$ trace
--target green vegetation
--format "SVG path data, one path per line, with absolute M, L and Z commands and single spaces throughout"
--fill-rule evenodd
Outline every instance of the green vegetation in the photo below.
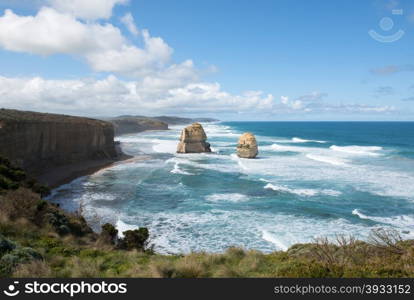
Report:
M 22 170 L 13 168 L 7 160 L 1 160 L 1 177 L 8 179 L 7 184 L 0 187 L 0 277 L 179 277 L 183 278 L 204 277 L 414 277 L 414 241 L 403 241 L 396 232 L 382 229 L 374 231 L 369 242 L 358 241 L 350 237 L 338 236 L 335 242 L 321 239 L 309 244 L 297 244 L 287 250 L 266 254 L 256 251 L 233 247 L 220 254 L 202 253 L 193 253 L 186 255 L 162 255 L 154 253 L 148 244 L 149 232 L 144 228 L 125 232 L 123 240 L 117 238 L 118 231 L 112 224 L 105 224 L 100 234 L 94 233 L 79 214 L 71 214 L 63 211 L 58 207 L 42 199 L 37 189 L 32 189 L 28 183 Z
M 0 193 L 9 190 L 15 190 L 21 187 L 25 187 L 30 189 L 34 192 L 39 194 L 42 196 L 47 196 L 50 192 L 49 188 L 36 182 L 36 180 L 29 178 L 27 178 L 26 174 L 23 169 L 15 167 L 6 159 L 0 157 Z

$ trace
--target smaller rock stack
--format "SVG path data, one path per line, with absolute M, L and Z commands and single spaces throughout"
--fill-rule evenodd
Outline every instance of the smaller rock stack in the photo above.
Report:
M 203 128 L 201 124 L 197 123 L 193 123 L 193 124 L 183 129 L 181 134 L 180 141 L 177 148 L 177 153 L 194 153 L 211 152 L 210 145 L 207 141 L 207 137 Z
M 255 136 L 251 133 L 244 133 L 240 138 L 237 147 L 237 155 L 241 158 L 255 158 L 258 154 L 258 148 Z

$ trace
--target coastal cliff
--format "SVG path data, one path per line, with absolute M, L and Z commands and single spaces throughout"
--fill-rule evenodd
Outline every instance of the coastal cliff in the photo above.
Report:
M 207 123 L 212 122 L 216 122 L 220 121 L 218 119 L 208 118 L 187 118 L 171 116 L 156 116 L 158 117 L 153 117 L 153 119 L 167 123 L 170 125 L 177 125 L 190 124 L 200 122 Z
M 134 116 L 129 117 L 125 116 L 126 117 L 119 117 L 107 120 L 113 124 L 115 132 L 115 135 L 119 136 L 118 135 L 142 132 L 148 130 L 168 130 L 168 124 L 164 122 L 157 120 L 149 118 L 143 117 L 132 117 Z
M 43 182 L 53 186 L 69 177 L 73 177 L 86 169 L 101 167 L 119 158 L 119 154 L 114 143 L 114 129 L 111 123 L 103 121 L 80 117 L 32 112 L 4 109 L 0 109 L 0 155 L 6 158 Z M 60 173 L 59 168 L 65 168 Z

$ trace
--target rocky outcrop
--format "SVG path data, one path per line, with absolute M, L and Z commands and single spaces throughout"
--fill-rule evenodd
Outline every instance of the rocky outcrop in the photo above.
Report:
M 86 162 L 99 160 L 111 161 L 118 157 L 114 141 L 114 129 L 112 123 L 86 118 L 62 115 L 0 109 L 0 156 L 7 158 L 16 165 L 24 169 L 33 175 L 40 175 L 58 167 L 72 165 L 77 163 L 84 167 Z
M 255 136 L 251 133 L 244 133 L 240 138 L 237 147 L 237 155 L 242 158 L 255 158 L 258 154 L 258 148 Z
M 168 124 L 164 122 L 155 119 L 142 117 L 134 117 L 120 117 L 107 120 L 112 123 L 114 126 L 115 131 L 115 135 L 118 135 L 142 132 L 148 130 L 168 130 Z
M 193 123 L 193 124 L 183 129 L 181 134 L 180 141 L 177 148 L 177 153 L 194 153 L 211 152 L 210 145 L 207 141 L 207 137 L 203 128 L 201 124 L 197 123 Z

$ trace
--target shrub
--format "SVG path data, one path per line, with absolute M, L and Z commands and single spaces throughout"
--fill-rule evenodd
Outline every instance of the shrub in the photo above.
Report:
M 8 216 L 11 220 L 15 220 L 20 218 L 24 218 L 34 222 L 38 220 L 37 216 L 38 212 L 37 205 L 41 200 L 39 195 L 33 193 L 29 190 L 24 188 L 20 188 L 15 191 L 11 191 L 7 192 L 4 196 L 0 198 L 0 204 L 2 208 L 2 212 Z
M 118 247 L 121 249 L 127 250 L 131 250 L 136 249 L 140 251 L 144 251 L 145 250 L 148 243 L 149 233 L 148 229 L 144 227 L 134 230 L 130 230 L 123 232 L 124 236 L 125 237 L 119 240 Z
M 102 228 L 100 236 L 100 240 L 108 244 L 115 244 L 117 239 L 118 234 L 118 230 L 111 224 L 109 223 L 105 223 L 107 224 L 102 225 L 101 229 Z
M 157 261 L 151 265 L 152 274 L 151 272 L 152 277 L 161 278 L 171 278 L 176 277 L 176 270 L 173 262 L 163 259 Z
M 4 158 L 0 157 L 0 190 L 15 190 L 21 187 L 25 187 L 30 189 L 34 192 L 41 195 L 42 197 L 46 196 L 50 194 L 50 188 L 37 182 L 37 181 L 31 178 L 27 178 L 27 176 L 24 170 L 20 168 L 13 166 L 10 161 Z
M 371 231 L 370 238 L 369 236 L 370 243 L 379 249 L 386 252 L 396 254 L 405 254 L 405 249 L 401 245 L 402 241 L 403 241 L 401 236 L 397 231 L 392 229 L 387 229 L 379 228 Z
M 16 247 L 15 243 L 7 239 L 2 235 L 0 233 L 0 257 L 9 252 L 15 249 Z
M 41 260 L 43 259 L 42 255 L 33 249 L 28 247 L 20 248 L 22 247 L 16 247 L 15 249 L 8 253 L 2 256 L 0 260 L 0 275 L 5 276 L 10 276 L 10 275 L 18 265 L 30 262 L 34 260 Z
M 38 260 L 35 260 L 28 263 L 19 265 L 15 268 L 15 270 L 12 275 L 13 277 L 20 278 L 48 278 L 52 277 L 52 271 L 50 267 L 46 262 Z
M 67 218 L 64 214 L 59 211 L 55 210 L 56 211 L 47 212 L 49 213 L 45 214 L 44 219 L 45 221 L 53 226 L 59 234 L 63 234 L 61 235 L 67 234 L 70 232 L 70 228 L 68 227 L 68 223 L 69 223 Z
M 200 260 L 197 256 L 193 255 L 189 255 L 177 261 L 175 268 L 175 272 L 174 277 L 181 278 L 196 278 L 207 277 L 207 273 Z
M 50 195 L 51 191 L 49 187 L 45 185 L 37 184 L 36 184 L 31 187 L 32 191 L 36 193 L 41 195 L 41 197 L 45 197 L 49 195 Z

